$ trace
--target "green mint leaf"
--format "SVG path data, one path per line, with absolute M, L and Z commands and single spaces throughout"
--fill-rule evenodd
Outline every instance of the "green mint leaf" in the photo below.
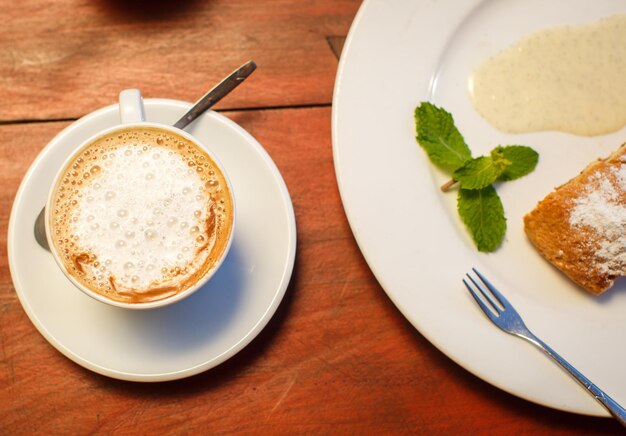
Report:
M 502 203 L 495 189 L 491 185 L 479 190 L 458 189 L 457 206 L 459 215 L 470 233 L 479 251 L 484 252 L 491 252 L 496 250 L 502 242 L 506 229 L 506 220 Z
M 423 102 L 416 108 L 414 113 L 416 126 L 416 138 L 418 142 L 426 152 L 433 163 L 449 171 L 453 171 L 465 163 L 471 156 L 471 152 L 457 128 L 455 127 L 452 115 L 443 109 L 436 106 L 428 102 Z
M 519 178 L 528 174 L 534 170 L 538 162 L 539 156 L 537 152 L 530 147 L 519 145 L 509 145 L 507 146 L 499 146 L 492 150 L 492 155 L 495 153 L 503 157 L 511 163 L 499 177 L 498 180 L 503 181 L 509 181 Z
M 499 153 L 493 153 L 489 156 L 483 156 L 469 160 L 453 173 L 453 178 L 460 183 L 461 189 L 482 189 L 494 183 L 506 170 L 512 164 Z

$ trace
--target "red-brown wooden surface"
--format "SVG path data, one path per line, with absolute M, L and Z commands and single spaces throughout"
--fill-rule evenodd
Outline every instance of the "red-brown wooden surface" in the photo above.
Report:
M 345 217 L 336 184 L 331 151 L 331 99 L 337 64 L 336 54 L 358 8 L 359 0 L 231 0 L 143 1 L 118 0 L 0 0 L 0 16 L 0 250 L 0 434 L 259 433 L 339 433 L 454 434 L 477 433 L 516 434 L 613 434 L 622 430 L 614 421 L 559 412 L 521 400 L 494 388 L 456 365 L 429 343 L 402 317 L 373 277 L 357 247 Z M 251 132 L 263 144 L 282 172 L 293 199 L 298 227 L 298 250 L 293 278 L 281 306 L 265 330 L 242 352 L 216 368 L 182 381 L 152 384 L 124 382 L 97 375 L 68 360 L 47 343 L 30 322 L 18 300 L 9 274 L 6 244 L 9 213 L 19 182 L 33 159 L 57 132 L 83 114 L 114 102 L 120 89 L 136 85 L 146 96 L 193 100 L 236 66 L 251 58 L 260 66 L 251 78 L 216 108 Z

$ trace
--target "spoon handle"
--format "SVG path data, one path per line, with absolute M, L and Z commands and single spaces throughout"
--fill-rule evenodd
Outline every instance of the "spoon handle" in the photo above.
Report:
M 245 80 L 256 68 L 256 63 L 250 60 L 232 73 L 213 88 L 197 101 L 189 111 L 179 120 L 173 126 L 182 130 L 190 123 L 220 100 Z

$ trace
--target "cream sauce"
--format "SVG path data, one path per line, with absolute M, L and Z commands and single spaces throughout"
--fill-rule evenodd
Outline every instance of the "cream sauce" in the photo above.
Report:
M 626 14 L 605 18 L 586 26 L 566 26 L 546 29 L 530 35 L 484 62 L 469 79 L 469 89 L 472 101 L 477 111 L 496 128 L 506 133 L 520 133 L 553 130 L 588 136 L 592 136 L 616 131 L 626 124 Z

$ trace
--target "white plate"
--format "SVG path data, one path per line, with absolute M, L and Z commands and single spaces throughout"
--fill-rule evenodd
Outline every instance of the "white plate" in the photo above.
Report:
M 626 329 L 626 284 L 623 280 L 603 296 L 596 299 L 573 285 L 535 252 L 523 235 L 522 216 L 556 186 L 577 174 L 589 161 L 607 155 L 626 140 L 626 129 L 611 135 L 587 138 L 552 132 L 512 136 L 497 132 L 473 110 L 466 88 L 467 77 L 482 61 L 530 32 L 555 25 L 587 23 L 604 16 L 626 12 L 624 0 L 508 0 L 490 1 L 468 0 L 367 0 L 362 6 L 351 29 L 340 63 L 333 103 L 333 136 L 334 158 L 342 199 L 353 231 L 366 260 L 389 297 L 416 328 L 449 357 L 479 377 L 517 396 L 554 408 L 589 415 L 608 416 L 602 407 L 567 375 L 532 346 L 497 329 L 482 314 L 460 282 L 463 276 L 473 265 L 490 277 L 522 314 L 530 328 L 615 399 L 626 405 L 626 348 L 621 346 Z M 415 141 L 413 109 L 427 99 L 449 110 L 476 156 L 485 153 L 498 144 L 527 144 L 540 152 L 540 164 L 530 176 L 498 187 L 507 215 L 509 229 L 503 247 L 493 254 L 478 254 L 455 212 L 455 194 L 441 194 L 438 188 L 446 176 L 435 170 Z
M 232 247 L 223 265 L 209 283 L 189 297 L 168 307 L 145 311 L 134 311 L 108 306 L 87 296 L 73 286 L 56 265 L 51 255 L 37 244 L 33 235 L 33 223 L 44 203 L 55 172 L 74 146 L 98 131 L 119 123 L 118 105 L 112 105 L 86 116 L 59 133 L 43 150 L 30 167 L 17 193 L 9 222 L 8 253 L 12 278 L 21 303 L 34 325 L 51 344 L 73 361 L 95 372 L 119 379 L 138 381 L 162 381 L 183 378 L 212 368 L 235 354 L 249 343 L 266 326 L 282 299 L 293 271 L 296 243 L 295 219 L 290 197 L 278 169 L 260 144 L 243 129 L 227 118 L 214 112 L 208 112 L 187 129 L 217 155 L 232 181 L 238 216 Z M 147 120 L 172 124 L 190 107 L 190 103 L 160 99 L 146 99 Z

